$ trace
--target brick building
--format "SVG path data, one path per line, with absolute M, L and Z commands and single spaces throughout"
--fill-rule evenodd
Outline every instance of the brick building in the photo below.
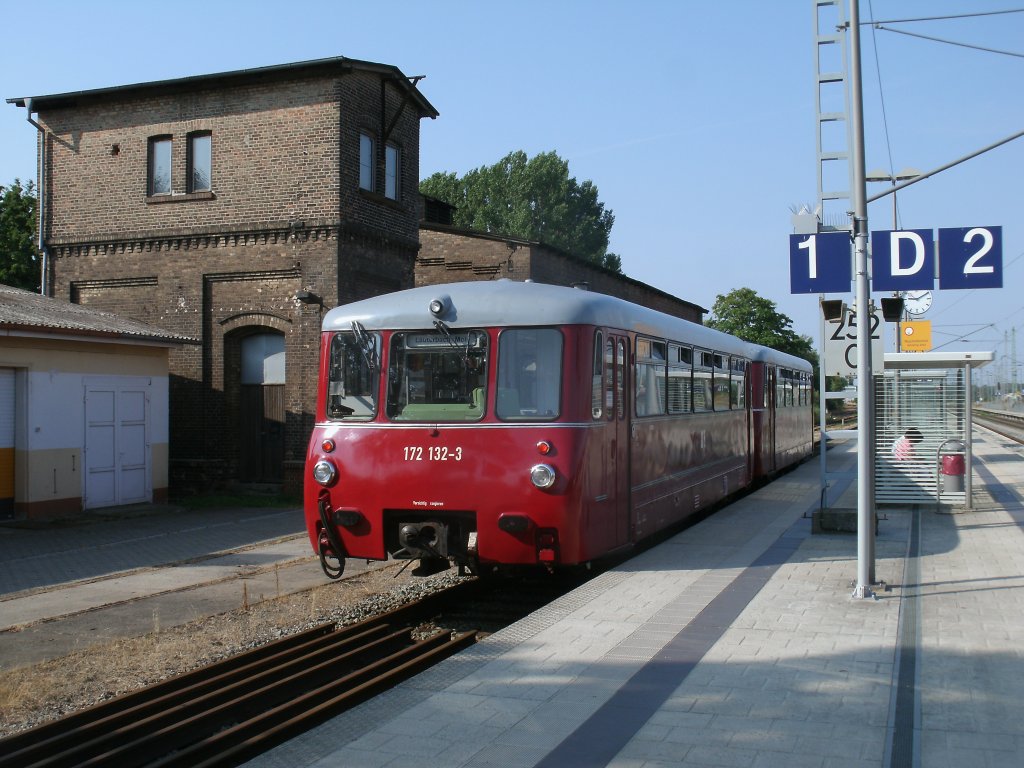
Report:
M 415 282 L 417 286 L 472 280 L 487 280 L 505 278 L 568 286 L 585 284 L 589 290 L 613 296 L 700 324 L 706 309 L 621 274 L 606 269 L 547 244 L 457 228 L 435 220 L 446 218 L 435 201 L 427 201 L 425 218 L 420 227 L 421 247 L 416 261 Z
M 409 78 L 393 66 L 340 58 L 63 94 L 7 99 L 26 110 L 39 135 L 39 181 L 46 294 L 156 325 L 201 341 L 201 345 L 170 350 L 170 466 L 172 490 L 180 491 L 223 481 L 282 482 L 297 487 L 313 415 L 321 313 L 337 304 L 411 286 L 418 247 L 419 121 L 438 114 Z

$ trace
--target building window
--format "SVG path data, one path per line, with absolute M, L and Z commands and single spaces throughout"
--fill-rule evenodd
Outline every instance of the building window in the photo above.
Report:
M 398 147 L 390 144 L 386 146 L 385 159 L 385 196 L 394 200 L 398 200 L 398 195 L 400 180 L 400 151 Z
M 360 151 L 359 184 L 360 188 L 372 192 L 374 189 L 374 139 L 367 134 L 361 132 L 360 137 Z
M 172 140 L 170 136 L 156 136 L 149 139 L 149 155 L 148 192 L 149 196 L 171 194 L 171 170 Z
M 212 134 L 208 132 L 189 133 L 188 140 L 188 181 L 187 192 L 207 192 L 212 190 Z

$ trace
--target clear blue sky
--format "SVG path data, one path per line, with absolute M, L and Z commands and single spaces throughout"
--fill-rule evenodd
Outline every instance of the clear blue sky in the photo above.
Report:
M 577 180 L 591 179 L 616 218 L 610 242 L 628 275 L 710 309 L 717 295 L 745 286 L 776 302 L 798 331 L 818 338 L 817 297 L 790 295 L 787 269 L 791 207 L 816 199 L 813 0 L 705 2 L 574 0 L 495 2 L 396 0 L 385 5 L 347 0 L 236 3 L 184 0 L 166 8 L 132 1 L 58 2 L 4 3 L 0 95 L 5 98 L 59 93 L 293 62 L 338 55 L 395 65 L 408 75 L 427 75 L 419 86 L 441 115 L 422 124 L 421 178 L 440 170 L 462 172 L 496 161 L 512 150 L 559 152 Z M 1024 128 L 1024 13 L 988 17 L 894 25 L 906 31 L 1016 53 L 1016 58 L 868 28 L 863 32 L 867 170 L 934 169 Z M 1004 334 L 1017 327 L 1024 347 L 1024 138 L 907 189 L 898 198 L 902 228 L 1004 226 L 1004 289 L 937 292 L 930 313 L 936 340 L 952 350 L 994 349 L 1002 355 Z M 21 109 L 0 101 L 0 184 L 35 178 L 35 133 Z M 862 22 L 1021 8 L 1024 0 L 860 0 Z M 870 229 L 891 228 L 892 204 L 887 197 L 869 208 Z M 879 84 L 884 97 L 888 133 L 881 117 Z

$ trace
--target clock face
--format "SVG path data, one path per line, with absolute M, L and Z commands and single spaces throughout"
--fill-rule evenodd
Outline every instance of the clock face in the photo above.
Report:
M 932 295 L 930 291 L 924 290 L 918 291 L 908 291 L 903 294 L 904 306 L 907 312 L 913 315 L 920 315 L 926 312 L 930 307 L 932 303 Z

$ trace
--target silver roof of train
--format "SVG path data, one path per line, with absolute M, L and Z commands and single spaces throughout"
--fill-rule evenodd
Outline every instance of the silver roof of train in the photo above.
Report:
M 494 281 L 472 281 L 414 288 L 339 306 L 327 312 L 322 325 L 323 331 L 348 331 L 355 320 L 368 330 L 403 329 L 430 329 L 437 317 L 430 312 L 430 302 L 439 298 L 447 308 L 438 318 L 451 328 L 505 326 L 598 325 L 670 339 L 758 360 L 769 359 L 778 364 L 802 369 L 810 365 L 799 358 L 743 341 L 725 333 L 604 294 L 549 284 L 520 282 L 502 279 Z

